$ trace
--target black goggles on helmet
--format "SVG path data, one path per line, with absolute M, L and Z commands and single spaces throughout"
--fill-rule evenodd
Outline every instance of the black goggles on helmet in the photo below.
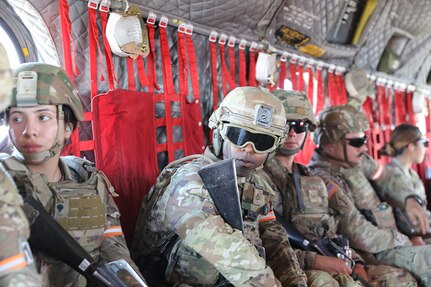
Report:
M 221 133 L 222 137 L 227 140 L 234 145 L 240 148 L 244 147 L 248 144 L 252 145 L 255 152 L 258 153 L 265 153 L 270 152 L 276 148 L 278 142 L 276 137 L 271 135 L 259 133 L 255 133 L 247 129 L 227 124 L 224 124 Z
M 365 135 L 364 137 L 352 138 L 348 139 L 346 138 L 347 143 L 352 146 L 358 148 L 359 148 L 366 144 L 367 142 L 368 137 Z
M 287 126 L 288 124 L 289 128 L 288 132 L 292 131 L 290 130 L 293 129 L 297 134 L 305 132 L 309 129 L 308 128 L 309 124 L 307 122 L 301 121 L 287 121 Z

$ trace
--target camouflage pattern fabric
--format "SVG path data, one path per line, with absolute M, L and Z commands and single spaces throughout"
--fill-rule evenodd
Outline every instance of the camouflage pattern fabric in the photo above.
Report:
M 88 197 L 95 193 L 102 201 L 104 216 L 104 228 L 89 229 L 80 229 L 69 230 L 69 232 L 93 257 L 99 264 L 103 264 L 112 261 L 123 258 L 127 260 L 132 267 L 139 273 L 138 269 L 131 259 L 126 244 L 124 236 L 121 231 L 120 214 L 116 205 L 108 189 L 110 185 L 105 176 L 95 170 L 88 176 L 90 179 L 95 178 L 95 182 L 88 180 L 75 170 L 71 168 L 63 162 L 63 158 L 60 158 L 60 168 L 63 173 L 64 181 L 57 183 L 50 183 L 46 182 L 46 178 L 37 174 L 31 174 L 24 165 L 11 157 L 2 160 L 2 164 L 13 177 L 16 182 L 17 186 L 21 186 L 28 193 L 38 191 L 37 196 L 45 206 L 49 212 L 60 210 L 58 205 L 54 207 L 57 198 L 66 195 L 62 198 L 67 198 L 67 190 L 62 189 L 58 192 L 59 186 L 63 184 L 70 187 L 69 191 L 81 188 L 81 197 Z M 43 282 L 43 286 L 66 286 L 68 287 L 87 286 L 86 279 L 67 265 L 53 258 L 48 257 L 38 252 L 34 254 L 38 268 L 42 274 Z M 93 189 L 89 188 L 90 182 L 94 183 Z M 64 209 L 66 211 L 67 201 L 64 201 Z M 34 186 L 28 185 L 30 181 Z
M 349 240 L 352 247 L 365 252 L 373 253 L 380 264 L 390 265 L 405 269 L 412 273 L 419 282 L 420 286 L 430 286 L 431 282 L 431 271 L 429 268 L 431 261 L 431 245 L 419 246 L 411 246 L 410 240 L 395 229 L 383 228 L 376 226 L 361 214 L 360 209 L 376 210 L 383 206 L 375 193 L 369 193 L 370 186 L 366 174 L 362 171 L 360 167 L 351 167 L 344 163 L 322 155 L 319 150 L 315 150 L 309 166 L 314 174 L 320 176 L 326 184 L 329 197 L 329 206 L 336 211 L 336 217 L 339 221 L 339 231 Z M 362 195 L 364 189 L 366 190 L 367 196 Z M 376 213 L 373 213 L 374 216 L 380 216 Z M 349 177 L 354 173 L 355 177 Z M 353 180 L 361 180 L 357 183 Z M 387 212 L 385 207 L 383 211 Z
M 179 239 L 168 254 L 168 264 L 165 276 L 168 286 L 212 286 L 218 281 L 221 273 L 233 286 L 292 286 L 299 284 L 307 285 L 305 275 L 299 267 L 294 253 L 289 244 L 287 236 L 283 228 L 276 222 L 269 209 L 262 214 L 258 212 L 255 219 L 244 219 L 244 234 L 228 225 L 217 212 L 212 199 L 204 185 L 198 173 L 201 167 L 208 165 L 208 161 L 198 159 L 179 168 L 171 178 L 171 182 L 156 203 L 143 227 L 137 227 L 146 235 L 143 239 L 144 246 L 141 250 L 151 250 L 163 245 L 173 236 L 178 235 Z M 239 189 L 242 194 L 244 188 L 254 187 L 262 191 L 263 198 L 257 198 L 251 203 L 262 206 L 262 211 L 274 193 L 270 187 L 259 177 L 254 174 L 247 178 L 238 177 Z M 267 262 L 260 256 L 256 246 L 252 242 L 265 247 Z M 205 155 L 216 161 L 215 155 L 207 148 Z M 245 199 L 241 196 L 243 203 Z
M 23 201 L 9 175 L 5 173 L 5 170 L 0 166 L 0 258 L 0 286 L 13 287 L 27 286 L 32 287 L 41 286 L 41 278 L 31 261 L 32 259 L 25 255 L 25 252 L 29 252 L 27 240 L 30 232 L 27 219 L 21 207 Z
M 282 215 L 287 219 L 309 240 L 319 240 L 325 237 L 333 238 L 337 236 L 337 223 L 329 206 L 327 193 L 325 184 L 321 178 L 311 175 L 310 171 L 307 167 L 293 162 L 293 170 L 300 175 L 301 189 L 301 194 L 297 196 L 289 171 L 275 158 L 268 162 L 259 174 L 269 182 L 276 192 L 274 204 L 274 208 L 278 213 Z M 325 272 L 313 270 L 316 253 L 314 252 L 297 249 L 296 252 L 301 268 L 305 270 L 307 277 L 308 286 L 361 286 L 359 282 L 354 281 L 350 276 L 340 274 L 336 275 L 331 275 Z M 373 286 L 390 286 L 394 287 L 403 286 L 416 286 L 415 279 L 406 271 L 401 269 L 383 265 L 377 266 L 368 265 L 368 274 Z M 356 262 L 364 260 L 353 250 L 353 258 Z M 299 209 L 298 198 L 301 195 L 304 207 Z

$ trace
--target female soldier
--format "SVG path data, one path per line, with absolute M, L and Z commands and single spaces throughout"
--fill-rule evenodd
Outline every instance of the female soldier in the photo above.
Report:
M 66 140 L 70 137 L 79 120 L 83 120 L 83 109 L 77 93 L 65 72 L 57 67 L 41 63 L 29 63 L 19 66 L 14 73 L 16 80 L 12 93 L 12 104 L 5 114 L 5 121 L 9 126 L 9 135 L 16 150 L 13 155 L 2 159 L 1 163 L 12 176 L 21 193 L 25 196 L 35 196 L 53 217 L 94 258 L 99 265 L 122 258 L 126 259 L 137 270 L 131 260 L 120 225 L 118 209 L 111 196 L 115 194 L 112 187 L 104 174 L 94 168 L 90 162 L 76 157 L 59 157 Z M 38 268 L 42 274 L 44 286 L 86 286 L 86 279 L 64 263 L 36 251 L 34 255 Z
M 409 198 L 414 198 L 422 207 L 416 215 L 409 214 L 410 222 L 417 227 L 417 235 L 429 233 L 429 222 L 431 214 L 426 208 L 427 204 L 425 190 L 423 183 L 416 172 L 412 169 L 412 165 L 422 163 L 428 144 L 428 140 L 423 136 L 418 127 L 408 124 L 401 124 L 394 129 L 391 134 L 390 141 L 378 152 L 382 155 L 387 155 L 392 157 L 392 162 L 386 166 L 387 170 L 391 175 L 385 182 L 380 185 L 383 194 L 389 203 L 395 207 L 405 208 Z M 420 237 L 414 237 L 415 244 L 425 244 Z

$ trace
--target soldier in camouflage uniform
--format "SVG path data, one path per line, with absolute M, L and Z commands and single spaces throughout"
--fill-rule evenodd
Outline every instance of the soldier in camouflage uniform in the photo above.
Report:
M 429 268 L 431 261 L 431 246 L 412 246 L 411 240 L 397 230 L 391 206 L 380 200 L 370 181 L 378 179 L 384 170 L 375 163 L 366 153 L 367 149 L 365 145 L 367 139 L 364 132 L 369 128 L 365 115 L 350 106 L 346 105 L 327 108 L 320 113 L 318 119 L 318 126 L 314 135 L 314 141 L 319 147 L 315 150 L 310 165 L 312 173 L 321 177 L 326 184 L 329 201 L 329 207 L 335 211 L 335 216 L 339 223 L 339 233 L 349 239 L 351 245 L 354 249 L 374 256 L 378 263 L 400 267 L 410 271 L 416 278 L 422 286 L 431 286 L 431 272 Z
M 427 202 L 424 184 L 417 174 L 412 168 L 412 164 L 420 164 L 424 159 L 428 141 L 421 132 L 418 127 L 408 124 L 401 124 L 394 129 L 391 133 L 390 141 L 378 152 L 382 155 L 392 156 L 392 161 L 385 168 L 392 175 L 378 185 L 386 199 L 393 207 L 409 209 L 406 205 L 412 202 L 406 199 L 412 198 L 422 206 L 423 216 L 411 216 L 410 221 L 416 229 L 423 234 L 430 233 L 430 227 L 431 213 L 427 208 Z M 422 237 L 418 236 L 412 240 L 422 241 Z M 424 241 L 429 242 L 429 240 Z
M 35 196 L 52 216 L 100 264 L 124 258 L 137 270 L 130 258 L 120 224 L 118 209 L 111 196 L 115 194 L 112 187 L 104 174 L 94 168 L 90 162 L 76 157 L 60 157 L 60 152 L 65 142 L 71 135 L 79 120 L 83 120 L 83 109 L 78 95 L 66 73 L 61 68 L 41 63 L 27 63 L 19 66 L 13 73 L 16 80 L 12 93 L 12 102 L 5 114 L 5 120 L 9 127 L 9 135 L 16 149 L 13 156 L 4 155 L 0 163 L 11 175 L 20 191 L 27 196 Z M 87 286 L 86 279 L 67 265 L 36 250 L 34 254 L 37 266 L 42 275 L 44 286 Z
M 157 198 L 147 217 L 138 221 L 134 245 L 143 261 L 148 260 L 149 254 L 162 252 L 168 262 L 164 276 L 165 286 L 306 286 L 306 278 L 299 266 L 284 229 L 275 219 L 272 209 L 273 191 L 263 179 L 256 175 L 255 170 L 263 164 L 285 137 L 285 113 L 282 103 L 267 91 L 253 87 L 240 87 L 230 92 L 210 118 L 209 123 L 210 128 L 214 129 L 213 146 L 207 148 L 204 154 L 206 158 L 198 159 L 181 166 L 173 176 L 165 191 Z M 202 167 L 210 165 L 214 161 L 235 158 L 235 167 L 242 212 L 244 229 L 243 233 L 227 224 L 220 215 L 198 172 Z M 226 174 L 227 181 L 234 174 Z M 229 281 L 224 282 L 221 275 Z
M 304 92 L 277 90 L 273 92 L 283 103 L 286 111 L 287 122 L 290 128 L 284 144 L 277 150 L 277 154 L 275 158 L 266 163 L 261 175 L 268 179 L 272 186 L 277 191 L 274 206 L 274 210 L 295 226 L 308 240 L 319 241 L 325 237 L 334 238 L 338 237 L 337 232 L 337 224 L 331 211 L 328 206 L 328 197 L 325 184 L 321 178 L 312 175 L 307 167 L 298 163 L 294 162 L 295 155 L 302 150 L 309 131 L 315 131 L 316 123 L 311 104 Z M 320 255 L 315 252 L 297 249 L 296 253 L 301 267 L 306 273 L 308 280 L 308 286 L 362 286 L 358 281 L 354 281 L 350 275 L 353 271 L 369 282 L 374 286 L 390 286 L 394 287 L 407 286 L 416 286 L 414 278 L 404 270 L 389 266 L 377 266 L 369 265 L 364 270 L 365 262 L 354 250 L 352 257 L 356 263 L 352 270 L 342 259 Z
M 21 207 L 23 201 L 17 190 L 15 185 L 9 175 L 0 166 L 0 235 L 0 286 L 21 287 L 28 286 L 32 287 L 41 286 L 41 279 L 34 266 L 32 254 L 27 242 L 29 235 L 29 225 L 27 220 Z M 10 102 L 10 97 L 13 81 L 8 58 L 5 48 L 0 44 L 0 110 L 6 109 Z

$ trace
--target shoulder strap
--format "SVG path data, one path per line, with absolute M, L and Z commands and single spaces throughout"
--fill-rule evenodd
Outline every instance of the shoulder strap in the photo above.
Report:
M 81 179 L 86 180 L 90 177 L 91 174 L 97 171 L 92 162 L 82 158 L 74 156 L 64 156 L 62 157 L 61 158 L 62 162 L 69 168 L 78 174 Z
M 12 156 L 7 154 L 1 153 L 0 156 L 0 160 L 7 171 L 20 172 L 28 172 L 28 168 L 22 163 Z

